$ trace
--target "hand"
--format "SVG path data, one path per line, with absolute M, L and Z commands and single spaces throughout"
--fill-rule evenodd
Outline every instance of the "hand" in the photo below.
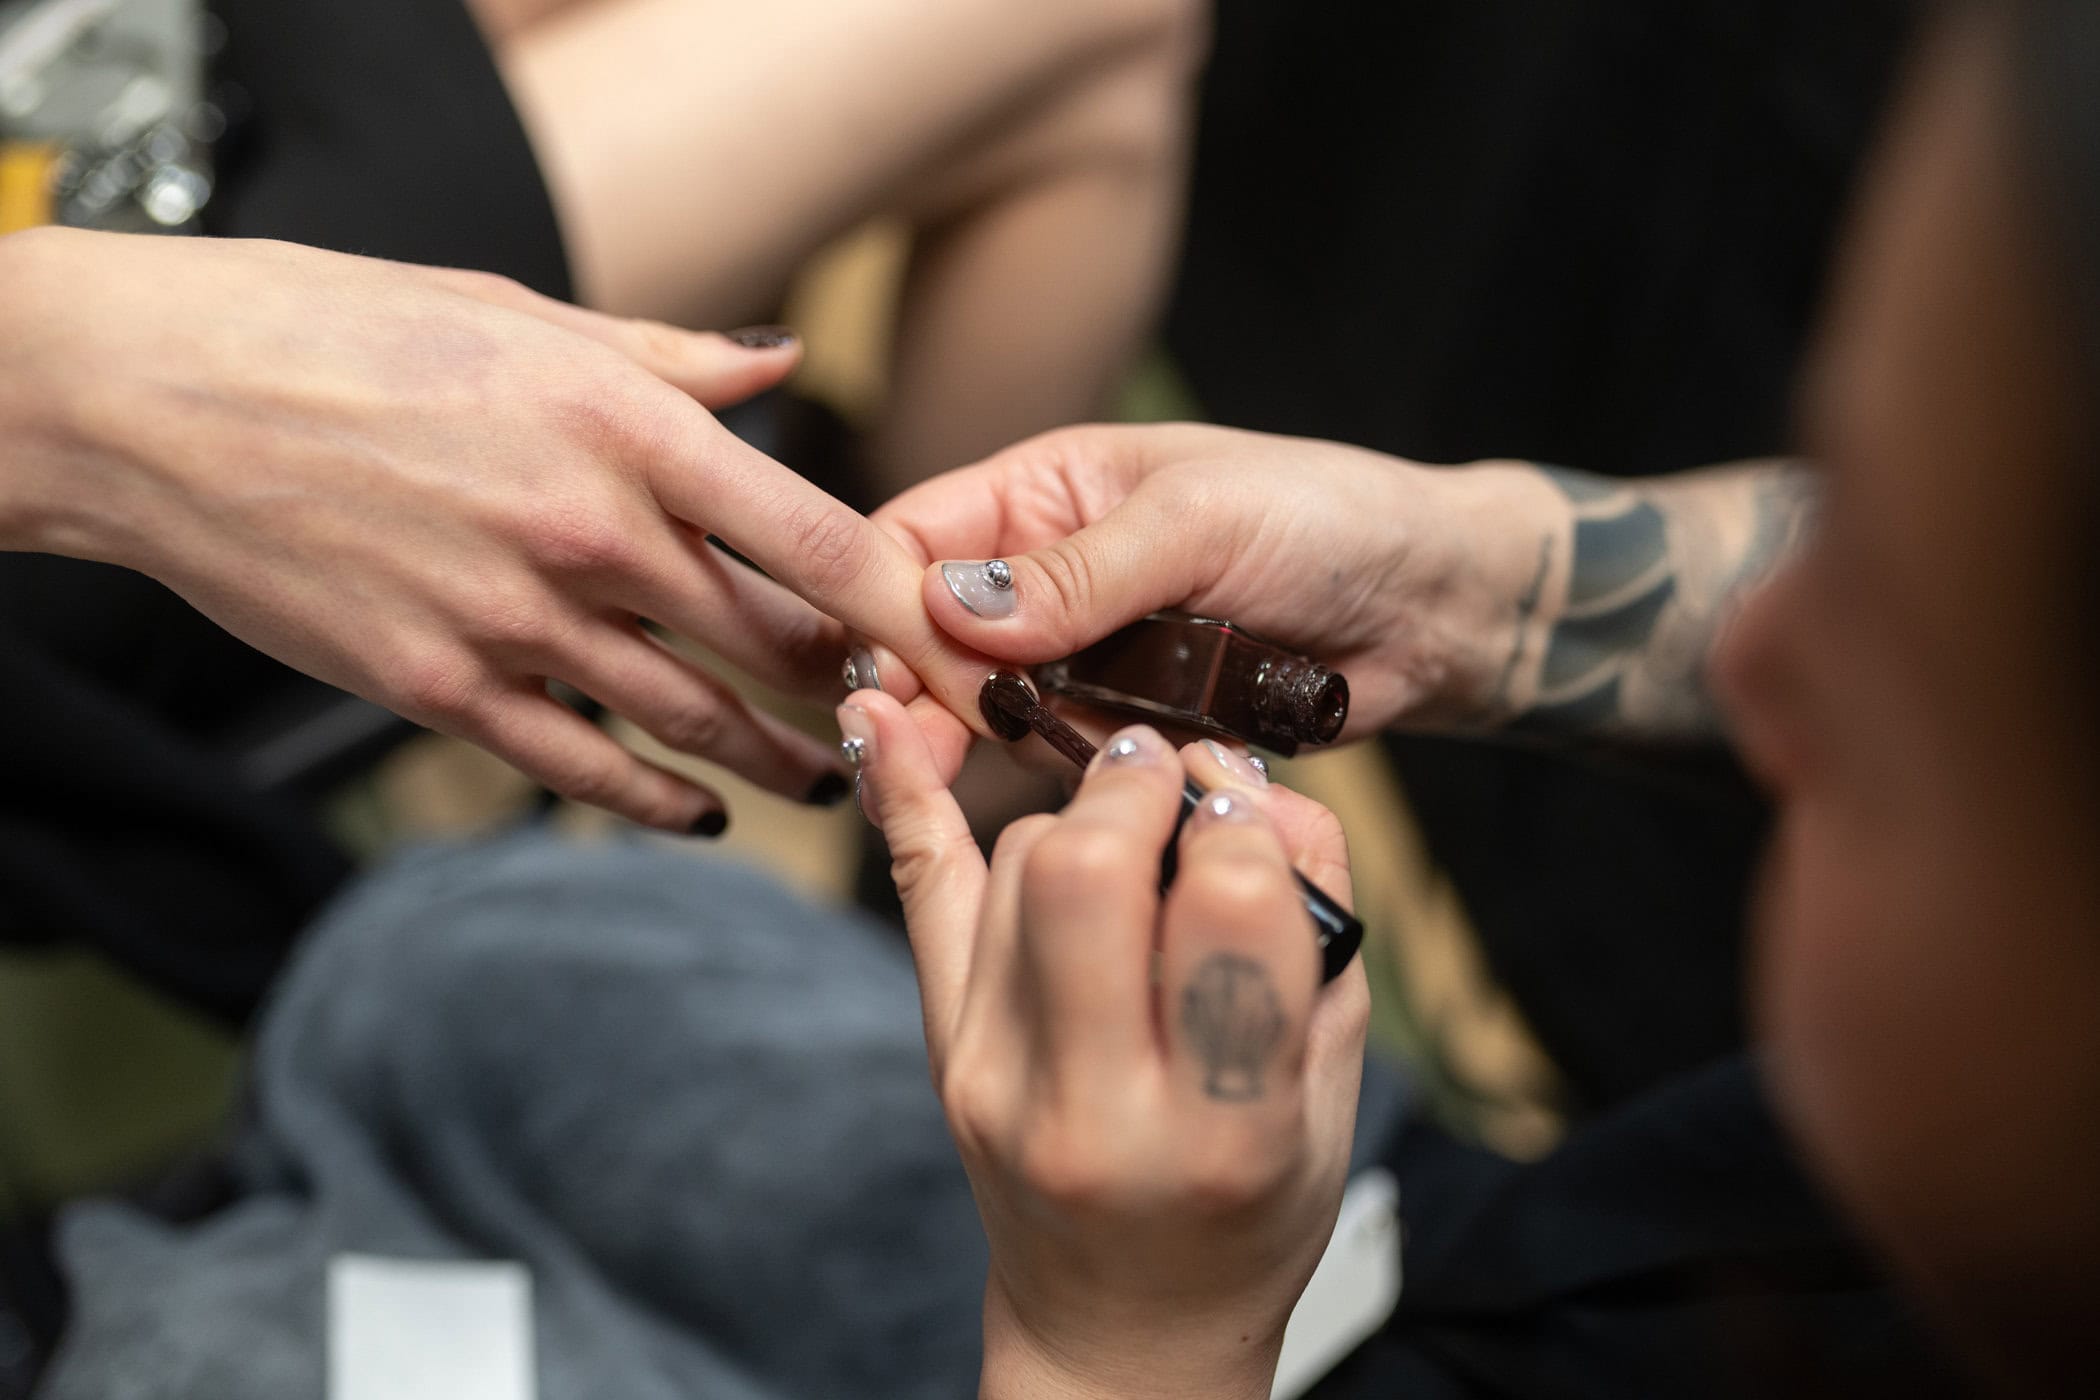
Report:
M 1522 598 L 1543 581 L 1540 540 L 1566 531 L 1567 503 L 1533 470 L 1509 463 L 1441 470 L 1333 443 L 1191 425 L 1074 428 L 1048 434 L 919 485 L 874 516 L 926 564 L 925 607 L 942 628 L 975 650 L 1024 666 L 1065 656 L 1158 608 L 1175 607 L 1231 620 L 1327 663 L 1349 678 L 1353 708 L 1343 737 L 1355 738 L 1397 723 L 1462 723 L 1492 715 L 1523 636 Z M 1004 558 L 1013 573 L 1009 590 L 985 587 L 980 562 Z M 962 560 L 954 587 L 940 565 Z
M 405 266 L 285 245 L 41 230 L 0 241 L 0 544 L 122 563 L 161 579 L 235 634 L 297 668 L 500 754 L 551 789 L 669 830 L 719 830 L 725 816 L 714 794 L 639 760 L 546 693 L 548 680 L 564 681 L 678 749 L 711 757 L 767 787 L 799 798 L 839 792 L 833 749 L 744 705 L 731 690 L 653 639 L 640 618 L 694 639 L 781 690 L 836 695 L 846 623 L 883 642 L 960 707 L 988 667 L 933 629 L 915 596 L 920 568 L 890 537 L 725 431 L 700 405 L 732 402 L 780 380 L 796 351 L 592 314 L 487 275 Z M 742 567 L 704 541 L 714 533 L 778 580 Z
M 1330 813 L 1193 744 L 1180 757 L 1151 729 L 1125 729 L 1129 753 L 1105 747 L 1064 812 L 1013 823 L 986 867 L 920 729 L 891 696 L 858 691 L 840 711 L 841 729 L 862 741 L 863 806 L 887 836 L 917 964 L 931 1065 L 992 1246 L 986 1305 L 984 1395 L 1267 1397 L 1285 1325 L 1333 1230 L 1350 1149 L 1369 998 L 1360 962 L 1322 988 L 1317 950 L 1291 867 L 1346 898 L 1349 872 L 1339 828 Z M 1180 839 L 1178 876 L 1164 898 L 1156 890 L 1162 849 L 1173 837 L 1185 775 L 1228 798 L 1227 810 L 1196 815 Z

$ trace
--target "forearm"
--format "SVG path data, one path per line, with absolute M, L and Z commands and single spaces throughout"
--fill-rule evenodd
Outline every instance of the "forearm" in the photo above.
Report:
M 1717 736 L 1720 726 L 1705 683 L 1707 661 L 1738 604 L 1781 564 L 1808 528 L 1814 505 L 1813 480 L 1795 464 L 1767 460 L 1626 482 L 1561 468 L 1496 466 L 1472 470 L 1501 472 L 1501 492 L 1525 503 L 1498 516 L 1500 522 L 1521 521 L 1528 553 L 1527 568 L 1504 567 L 1488 591 L 1500 656 L 1472 711 L 1478 724 L 1536 734 L 1675 740 Z

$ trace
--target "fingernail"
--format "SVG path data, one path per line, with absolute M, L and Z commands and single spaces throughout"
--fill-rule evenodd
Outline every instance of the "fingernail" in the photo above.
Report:
M 797 339 L 796 333 L 788 327 L 775 325 L 742 328 L 727 333 L 727 338 L 743 347 L 753 349 L 778 349 L 794 344 Z
M 832 771 L 820 777 L 805 796 L 805 804 L 817 806 L 834 806 L 847 797 L 850 791 L 850 784 L 844 775 Z
M 1257 773 L 1265 784 L 1269 781 L 1270 772 L 1268 763 L 1259 756 L 1251 753 L 1245 756 L 1247 762 Z
M 1100 750 L 1095 761 L 1095 766 L 1123 765 L 1144 761 L 1156 761 L 1164 756 L 1166 745 L 1164 740 L 1157 732 L 1146 726 L 1131 726 L 1116 733 Z
M 865 647 L 857 647 L 851 652 L 842 670 L 842 678 L 849 692 L 866 689 L 879 691 L 881 687 L 877 664 L 871 651 Z
M 726 830 L 730 820 L 726 811 L 718 809 L 705 812 L 697 819 L 689 830 L 691 835 L 708 839 L 719 838 Z
M 1216 762 L 1230 774 L 1256 788 L 1265 786 L 1268 782 L 1265 766 L 1260 765 L 1252 756 L 1240 754 L 1211 739 L 1201 741 Z
M 1005 560 L 948 562 L 941 565 L 941 571 L 949 589 L 971 614 L 988 619 L 1002 619 L 1012 616 L 1016 605 L 1011 568 Z
M 842 705 L 836 708 L 836 716 L 842 735 L 840 750 L 842 758 L 857 774 L 871 758 L 874 739 L 874 724 L 862 707 L 851 705 Z
M 1220 788 L 1205 795 L 1190 823 L 1208 825 L 1223 822 L 1249 821 L 1258 819 L 1258 810 L 1254 801 L 1248 794 Z

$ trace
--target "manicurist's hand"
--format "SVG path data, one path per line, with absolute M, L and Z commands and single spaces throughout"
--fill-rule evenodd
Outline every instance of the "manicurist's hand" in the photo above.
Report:
M 1263 780 L 1242 758 L 1198 744 L 1178 755 L 1155 731 L 1130 728 L 1108 742 L 1065 811 L 1010 825 L 986 867 L 920 728 L 892 697 L 861 691 L 840 708 L 841 729 L 860 746 L 864 808 L 888 838 L 917 964 L 932 1068 L 991 1243 L 982 1394 L 993 1397 L 1267 1397 L 1287 1317 L 1330 1238 L 1347 1167 L 1369 1003 L 1360 962 L 1323 988 L 1312 930 L 1291 874 L 1293 863 L 1322 887 L 1346 896 L 1349 876 L 1340 829 L 1327 811 Z M 1178 876 L 1164 897 L 1156 882 L 1188 775 L 1215 792 L 1180 838 Z
M 1345 673 L 1353 693 L 1348 738 L 1398 723 L 1460 723 L 1492 717 L 1523 637 L 1524 598 L 1543 582 L 1540 539 L 1565 530 L 1566 502 L 1535 470 L 1511 464 L 1441 470 L 1334 443 L 1194 425 L 1080 427 L 1047 434 L 915 487 L 875 516 L 929 566 L 923 584 L 926 608 L 944 630 L 971 647 L 1009 662 L 1031 664 L 1062 657 L 1159 608 L 1173 607 L 1233 620 Z M 991 559 L 1005 560 L 1007 572 L 985 571 Z
M 756 711 L 644 631 L 642 618 L 689 637 L 781 689 L 836 696 L 846 624 L 886 645 L 962 714 L 987 666 L 934 628 L 919 603 L 919 562 L 891 537 L 726 432 L 706 410 L 777 383 L 797 358 L 791 342 L 760 336 L 749 343 L 587 313 L 486 275 L 419 268 L 283 245 L 42 230 L 0 239 L 0 547 L 76 555 L 131 566 L 164 581 L 235 634 L 297 668 L 497 752 L 554 790 L 668 830 L 720 830 L 723 809 L 714 794 L 637 759 L 547 694 L 549 680 L 565 682 L 667 742 L 794 797 L 837 795 L 836 751 Z M 705 543 L 711 532 L 757 563 L 775 583 Z

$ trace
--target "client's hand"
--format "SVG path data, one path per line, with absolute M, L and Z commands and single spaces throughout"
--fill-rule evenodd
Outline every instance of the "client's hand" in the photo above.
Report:
M 695 639 L 778 688 L 835 695 L 846 643 L 836 618 L 881 641 L 964 706 L 988 667 L 935 630 L 917 601 L 920 567 L 887 535 L 725 431 L 700 405 L 733 402 L 777 382 L 795 363 L 795 349 L 601 316 L 543 298 L 499 277 L 399 265 L 285 245 L 41 230 L 0 240 L 0 547 L 76 555 L 131 566 L 164 581 L 238 636 L 302 670 L 497 752 L 554 790 L 669 830 L 720 830 L 716 796 L 639 760 L 547 694 L 548 680 L 565 682 L 662 739 L 794 797 L 841 795 L 834 750 L 758 712 L 646 633 L 643 618 Z M 715 533 L 770 573 L 776 584 L 704 543 Z
M 1230 619 L 1335 666 L 1351 681 L 1352 709 L 1345 737 L 1357 737 L 1399 721 L 1456 723 L 1494 714 L 1523 632 L 1523 601 L 1544 579 L 1539 542 L 1564 526 L 1566 503 L 1536 471 L 1510 464 L 1439 470 L 1341 444 L 1193 425 L 1081 427 L 1050 433 L 924 483 L 885 506 L 874 517 L 932 567 L 923 581 L 926 608 L 945 631 L 983 653 L 1025 665 L 1062 657 L 1163 606 Z M 987 559 L 1005 559 L 1011 584 L 1000 588 L 983 573 Z
M 992 1247 L 985 1320 L 984 1396 L 1267 1397 L 1287 1316 L 1330 1238 L 1347 1167 L 1369 1001 L 1360 962 L 1326 987 L 1291 862 L 1322 886 L 1346 897 L 1349 873 L 1339 827 L 1327 811 L 1193 745 L 1180 757 L 1151 729 L 1126 729 L 1102 752 L 1063 814 L 1028 818 L 1008 827 L 987 870 L 920 729 L 891 697 L 859 691 L 839 710 L 842 730 L 860 740 L 865 808 L 888 838 L 916 958 L 932 1069 Z M 1173 835 L 1185 773 L 1219 792 L 1180 837 L 1178 876 L 1164 898 L 1157 891 L 1161 852 Z

